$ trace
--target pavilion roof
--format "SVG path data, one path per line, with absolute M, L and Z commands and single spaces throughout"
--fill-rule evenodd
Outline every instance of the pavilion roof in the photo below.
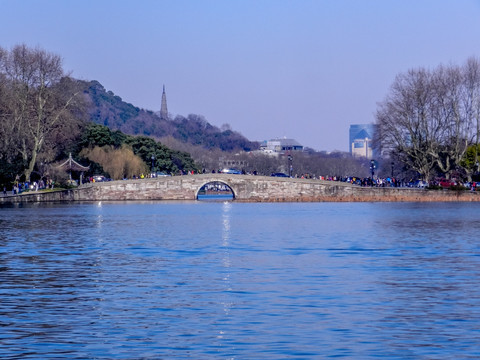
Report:
M 71 153 L 69 154 L 69 158 L 63 163 L 57 166 L 57 168 L 62 168 L 69 171 L 87 171 L 89 168 L 89 166 L 85 167 L 86 166 L 83 166 L 74 160 L 73 159 Z

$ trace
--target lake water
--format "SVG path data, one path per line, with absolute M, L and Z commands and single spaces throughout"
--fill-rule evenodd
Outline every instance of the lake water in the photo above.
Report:
M 335 358 L 358 359 L 480 359 L 480 203 L 269 203 L 249 204 L 230 202 L 134 202 L 130 203 L 44 204 L 0 207 L 0 359 L 314 359 Z

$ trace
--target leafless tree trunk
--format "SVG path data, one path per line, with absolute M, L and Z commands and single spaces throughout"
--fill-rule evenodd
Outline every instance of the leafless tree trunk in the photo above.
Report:
M 378 136 L 383 150 L 393 154 L 409 167 L 413 169 L 428 179 L 435 165 L 435 160 L 431 155 L 435 146 L 435 134 L 439 129 L 439 125 L 431 121 L 433 102 L 431 87 L 431 76 L 428 71 L 422 69 L 418 70 L 411 70 L 406 74 L 397 76 L 391 88 L 390 94 L 384 102 L 380 104 L 376 115 L 379 132 Z
M 31 49 L 24 45 L 18 45 L 0 59 L 0 72 L 6 80 L 8 89 L 5 115 L 6 119 L 3 123 L 2 130 L 10 135 L 10 143 L 8 147 L 12 148 L 12 141 L 16 144 L 15 149 L 22 157 L 26 166 L 24 172 L 25 177 L 28 181 L 36 163 L 38 156 L 43 149 L 50 136 L 56 132 L 68 123 L 69 110 L 76 99 L 77 92 L 71 88 L 72 82 L 65 81 L 66 77 L 63 71 L 60 57 L 40 49 Z
M 472 125 L 468 118 L 466 118 L 462 100 L 462 77 L 461 70 L 457 67 L 453 67 L 445 68 L 441 66 L 434 72 L 433 77 L 435 106 L 433 116 L 433 121 L 435 121 L 440 125 L 437 129 L 435 146 L 430 155 L 434 158 L 439 169 L 448 176 L 459 164 L 469 144 L 472 140 Z
M 440 66 L 431 72 L 424 69 L 411 70 L 407 73 L 397 76 L 388 95 L 384 101 L 379 104 L 376 116 L 378 128 L 377 141 L 383 152 L 402 161 L 406 166 L 416 171 L 428 181 L 436 170 L 448 177 L 452 172 L 460 168 L 460 164 L 469 145 L 477 142 L 480 129 L 480 107 L 479 101 L 480 73 L 478 62 L 474 59 L 469 59 L 464 67 L 452 66 Z

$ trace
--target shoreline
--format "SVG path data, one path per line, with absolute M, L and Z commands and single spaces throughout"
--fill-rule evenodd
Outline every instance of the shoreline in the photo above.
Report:
M 330 194 L 320 193 L 312 195 L 304 194 L 299 194 L 296 196 L 287 196 L 287 194 L 276 194 L 267 198 L 253 195 L 248 198 L 236 198 L 227 201 L 232 201 L 244 203 L 251 203 L 260 202 L 264 203 L 287 202 L 480 202 L 480 192 L 474 192 L 467 190 L 435 190 L 400 188 L 376 188 L 350 187 L 348 192 L 338 191 L 334 191 Z M 200 201 L 194 197 L 188 198 L 157 196 L 138 196 L 144 193 L 137 194 L 129 192 L 110 194 L 97 194 L 97 196 L 82 196 L 81 189 L 70 189 L 68 190 L 63 190 L 43 192 L 30 192 L 21 194 L 13 195 L 0 196 L 0 204 L 30 203 L 53 202 L 73 202 L 118 201 L 173 201 L 177 200 Z

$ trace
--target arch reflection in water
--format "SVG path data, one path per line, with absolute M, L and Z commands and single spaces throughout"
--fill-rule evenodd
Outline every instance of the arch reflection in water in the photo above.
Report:
M 222 182 L 214 181 L 215 182 L 210 182 L 206 184 L 201 187 L 197 194 L 197 200 L 212 201 L 224 201 L 233 200 L 235 197 L 233 190 L 230 186 Z

